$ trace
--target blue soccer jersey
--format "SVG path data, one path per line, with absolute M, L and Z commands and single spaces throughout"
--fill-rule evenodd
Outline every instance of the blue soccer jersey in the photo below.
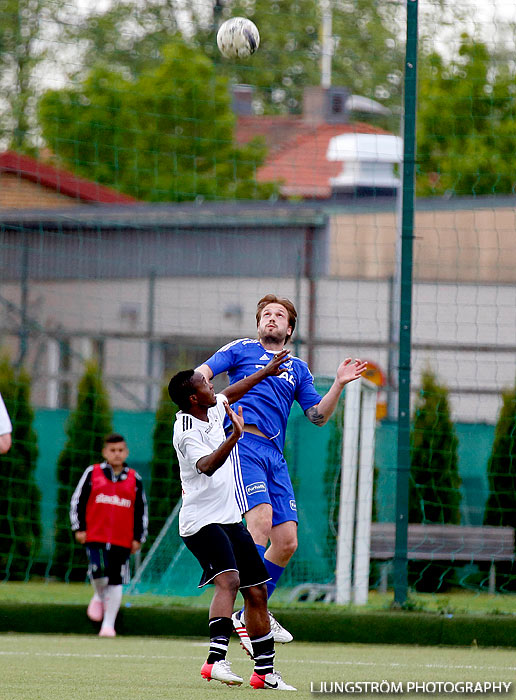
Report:
M 239 401 L 235 403 L 234 407 L 242 406 L 245 423 L 254 425 L 282 451 L 284 446 L 287 422 L 293 402 L 296 400 L 304 411 L 320 402 L 321 397 L 315 389 L 313 383 L 313 377 L 304 361 L 296 357 L 290 357 L 282 365 L 283 370 L 279 376 L 268 377 L 255 386 Z M 234 341 L 224 346 L 205 362 L 215 375 L 227 372 L 231 385 L 262 368 L 273 358 L 274 353 L 265 349 L 259 340 L 246 338 Z

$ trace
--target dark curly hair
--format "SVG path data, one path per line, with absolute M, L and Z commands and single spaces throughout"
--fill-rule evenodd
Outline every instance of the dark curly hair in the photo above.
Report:
M 194 374 L 194 369 L 187 369 L 179 372 L 172 377 L 168 385 L 168 392 L 171 399 L 182 410 L 188 410 L 190 406 L 189 397 L 196 392 L 195 391 L 192 381 Z

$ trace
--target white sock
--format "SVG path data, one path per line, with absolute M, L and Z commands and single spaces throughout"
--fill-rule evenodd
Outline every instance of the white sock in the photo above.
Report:
M 97 600 L 104 601 L 104 596 L 108 582 L 108 577 L 103 577 L 101 578 L 91 578 L 91 582 L 94 589 L 94 593 L 93 598 Z
M 103 600 L 104 604 L 104 617 L 103 619 L 102 628 L 110 628 L 114 629 L 115 625 L 115 621 L 121 604 L 123 589 L 122 585 L 108 585 L 105 591 Z

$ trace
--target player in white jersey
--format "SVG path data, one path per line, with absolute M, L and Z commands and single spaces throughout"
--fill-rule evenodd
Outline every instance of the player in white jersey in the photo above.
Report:
M 232 614 L 238 589 L 244 597 L 247 625 L 254 661 L 254 671 L 250 680 L 251 686 L 258 689 L 293 690 L 274 669 L 274 642 L 267 611 L 267 590 L 265 584 L 269 577 L 251 536 L 242 523 L 241 510 L 236 498 L 235 475 L 237 443 L 243 432 L 244 424 L 242 407 L 237 414 L 228 406 L 261 380 L 281 372 L 280 366 L 289 356 L 285 350 L 275 357 L 263 368 L 229 387 L 221 394 L 215 395 L 212 384 L 199 372 L 188 370 L 176 374 L 169 382 L 169 396 L 181 408 L 176 415 L 173 441 L 178 457 L 183 494 L 183 502 L 179 518 L 179 532 L 185 544 L 199 561 L 203 570 L 199 587 L 213 582 L 215 589 L 209 613 L 210 647 L 208 657 L 201 669 L 202 678 L 217 680 L 229 685 L 240 685 L 244 680 L 233 672 L 226 657 L 229 640 L 233 629 Z M 233 431 L 226 437 L 222 423 L 227 415 Z
M 237 405 L 243 407 L 246 418 L 243 438 L 239 445 L 239 468 L 241 476 L 241 497 L 245 504 L 244 511 L 247 526 L 261 554 L 271 578 L 267 585 L 269 598 L 284 569 L 297 548 L 297 511 L 294 493 L 283 452 L 287 420 L 294 400 L 298 402 L 309 420 L 317 426 L 325 425 L 335 409 L 344 386 L 362 375 L 368 365 L 358 359 L 347 358 L 339 365 L 334 382 L 328 392 L 322 398 L 313 387 L 313 378 L 306 363 L 299 358 L 291 357 L 284 365 L 284 371 L 265 380 L 248 392 Z M 297 313 L 291 300 L 268 294 L 258 302 L 256 315 L 258 339 L 244 338 L 225 345 L 197 369 L 209 380 L 218 373 L 227 372 L 231 384 L 259 368 L 284 347 L 291 338 L 296 325 Z M 276 641 L 287 642 L 292 640 L 292 635 L 271 616 L 271 621 Z M 235 629 L 245 646 L 245 629 L 241 613 L 233 615 Z

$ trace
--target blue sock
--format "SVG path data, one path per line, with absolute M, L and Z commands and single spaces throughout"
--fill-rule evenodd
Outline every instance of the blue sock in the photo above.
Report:
M 265 558 L 266 547 L 261 545 L 256 544 L 256 547 L 264 563 L 271 578 L 271 580 L 267 582 L 267 588 L 268 598 L 270 598 L 276 587 L 277 583 L 283 572 L 284 568 L 272 562 Z
M 268 598 L 270 598 L 275 589 L 279 579 L 284 571 L 284 567 L 282 567 L 264 558 L 264 562 L 270 576 L 271 580 L 267 582 L 266 587 L 267 585 Z

